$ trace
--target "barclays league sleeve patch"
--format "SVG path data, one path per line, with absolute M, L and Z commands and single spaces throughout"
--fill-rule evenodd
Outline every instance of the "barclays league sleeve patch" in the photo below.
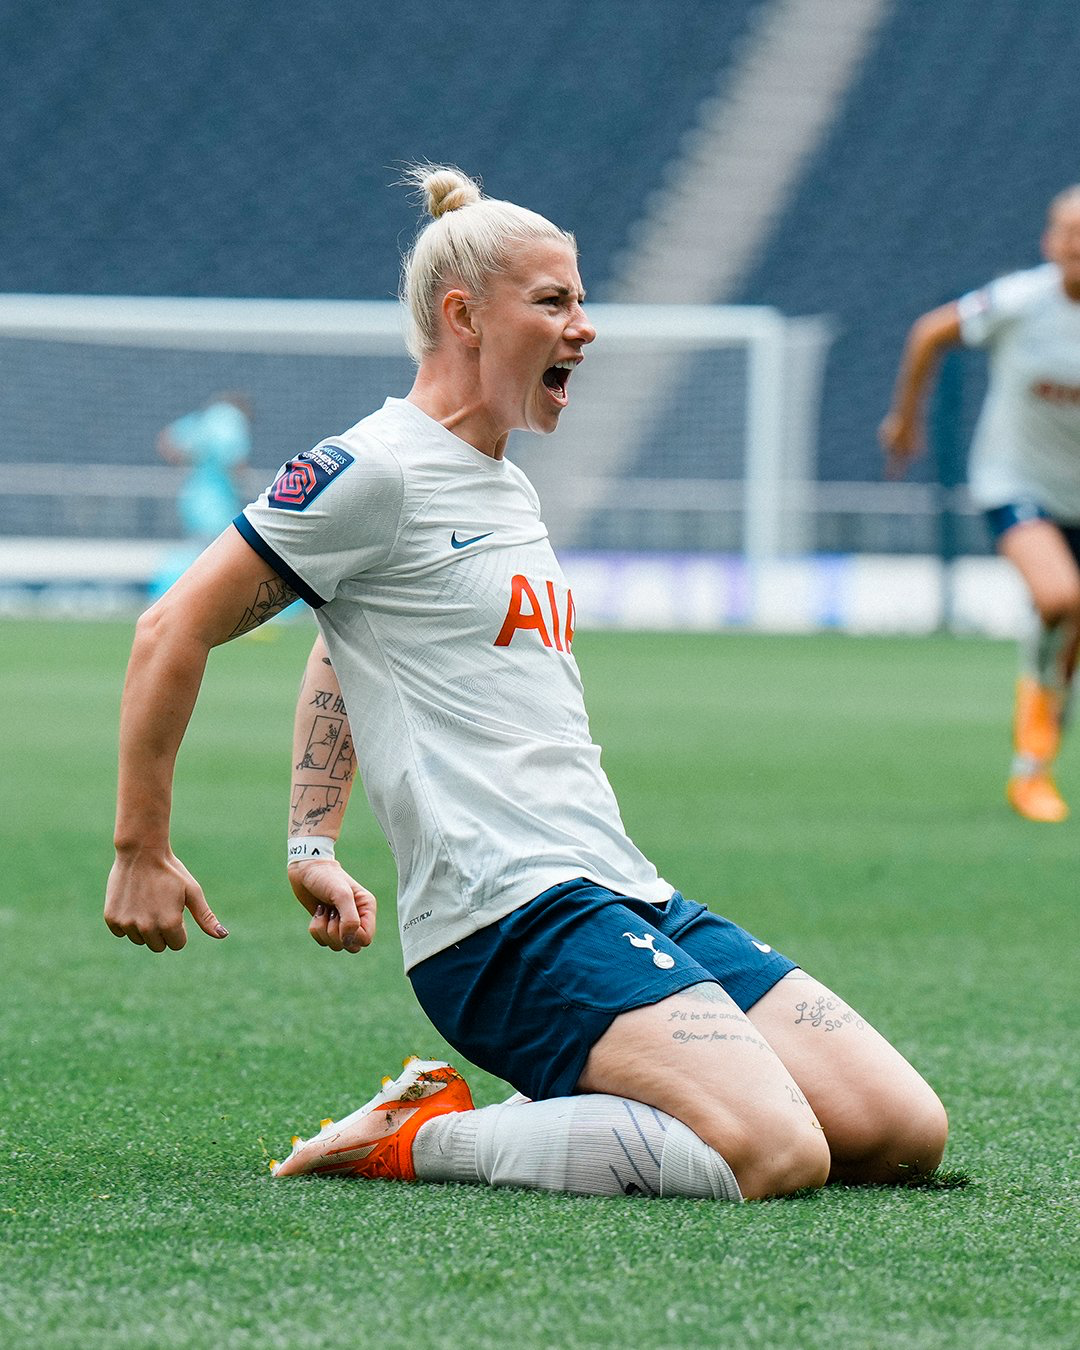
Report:
M 268 491 L 267 498 L 269 507 L 291 511 L 302 511 L 339 475 L 355 462 L 352 456 L 337 446 L 321 445 L 302 453 L 287 462 Z

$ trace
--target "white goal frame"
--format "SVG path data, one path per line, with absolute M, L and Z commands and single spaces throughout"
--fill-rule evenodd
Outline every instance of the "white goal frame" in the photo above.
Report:
M 608 458 L 591 453 L 586 463 L 567 443 L 564 463 L 557 450 L 535 474 L 553 537 L 572 532 L 574 510 L 601 509 L 611 500 L 643 510 L 734 511 L 741 515 L 741 552 L 756 562 L 805 549 L 813 494 L 820 385 L 830 330 L 824 319 L 792 319 L 764 306 L 589 304 L 588 311 L 602 341 L 595 350 L 628 359 L 640 378 L 662 383 L 670 374 L 663 365 L 671 353 L 739 344 L 747 349 L 744 472 L 740 479 L 621 479 L 618 471 L 620 379 L 608 380 L 608 407 L 593 408 L 592 445 L 604 444 Z M 0 294 L 0 337 L 202 351 L 351 355 L 404 354 L 404 314 L 394 301 L 284 300 Z M 157 465 L 121 467 L 84 464 L 72 468 L 84 494 L 125 491 L 162 496 L 175 490 L 175 475 Z M 66 467 L 30 464 L 7 472 L 0 492 L 55 492 Z M 586 413 L 589 400 L 580 398 L 565 423 L 570 428 Z

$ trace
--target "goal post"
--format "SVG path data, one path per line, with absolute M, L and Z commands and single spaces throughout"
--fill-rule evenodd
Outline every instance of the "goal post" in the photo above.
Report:
M 8 375 L 0 389 L 0 535 L 165 540 L 177 533 L 173 509 L 178 473 L 157 461 L 153 444 L 159 428 L 225 388 L 245 390 L 255 406 L 254 464 L 263 477 L 290 455 L 354 423 L 390 395 L 404 396 L 413 378 L 397 302 L 85 296 L 0 295 L 0 355 Z M 791 319 L 768 307 L 592 304 L 588 310 L 599 336 L 570 385 L 570 405 L 554 437 L 514 436 L 509 453 L 536 483 L 556 546 L 579 550 L 733 552 L 757 561 L 812 550 L 817 415 L 830 326 L 821 318 Z

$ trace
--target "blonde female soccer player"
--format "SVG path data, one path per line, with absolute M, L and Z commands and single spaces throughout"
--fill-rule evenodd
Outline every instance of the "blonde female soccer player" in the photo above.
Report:
M 475 1111 L 462 1077 L 445 1062 L 414 1060 L 369 1103 L 294 1147 L 275 1175 L 320 1172 L 520 1185 L 590 1194 L 635 1193 L 733 1198 L 778 1195 L 827 1180 L 897 1182 L 935 1168 L 943 1153 L 947 1120 L 938 1098 L 913 1068 L 845 1002 L 769 945 L 676 892 L 627 837 L 589 730 L 575 658 L 573 596 L 548 541 L 535 492 L 503 452 L 512 428 L 551 433 L 568 405 L 572 377 L 592 341 L 573 237 L 537 214 L 483 194 L 458 170 L 417 170 L 431 217 L 405 262 L 403 286 L 418 369 L 411 391 L 296 458 L 138 625 L 123 704 L 116 862 L 109 881 L 105 919 L 113 932 L 158 951 L 183 946 L 185 906 L 208 934 L 226 936 L 197 883 L 169 849 L 168 818 L 174 760 L 211 647 L 253 627 L 299 594 L 315 608 L 321 632 L 307 667 L 297 726 L 289 879 L 321 946 L 355 952 L 373 940 L 376 900 L 332 855 L 355 763 L 397 861 L 399 923 L 407 970 L 422 1007 L 457 1050 L 520 1090 L 513 1101 Z
M 1069 814 L 1050 772 L 1060 743 L 1080 642 L 1080 186 L 1073 186 L 1053 199 L 1042 241 L 1046 265 L 1004 276 L 979 290 L 921 316 L 911 328 L 898 376 L 892 408 L 881 427 L 881 440 L 894 469 L 901 472 L 924 445 L 924 402 L 942 352 L 957 343 L 989 349 L 990 387 L 975 432 L 969 467 L 970 492 L 985 514 L 999 552 L 1015 566 L 1028 588 L 1038 623 L 1023 645 L 1014 721 L 1014 756 L 1007 786 L 1007 800 L 1020 815 L 1035 821 L 1060 822 Z

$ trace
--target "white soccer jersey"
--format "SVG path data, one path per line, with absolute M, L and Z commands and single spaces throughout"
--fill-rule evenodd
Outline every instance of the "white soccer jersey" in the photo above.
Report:
M 316 609 L 348 710 L 362 782 L 398 865 L 398 915 L 407 968 L 510 912 L 552 885 L 579 876 L 647 901 L 665 901 L 673 890 L 629 840 L 590 734 L 572 645 L 574 616 L 572 596 L 548 540 L 535 492 L 518 467 L 475 450 L 406 400 L 389 399 L 380 411 L 286 465 L 275 482 L 236 522 L 248 542 Z
M 989 509 L 1024 498 L 1033 499 L 1061 522 L 1080 522 L 1080 303 L 1070 301 L 1062 289 L 1059 268 L 1049 264 L 1001 278 L 959 300 L 962 338 L 967 345 L 989 348 L 991 382 L 974 434 L 969 469 L 970 492 L 977 505 Z

